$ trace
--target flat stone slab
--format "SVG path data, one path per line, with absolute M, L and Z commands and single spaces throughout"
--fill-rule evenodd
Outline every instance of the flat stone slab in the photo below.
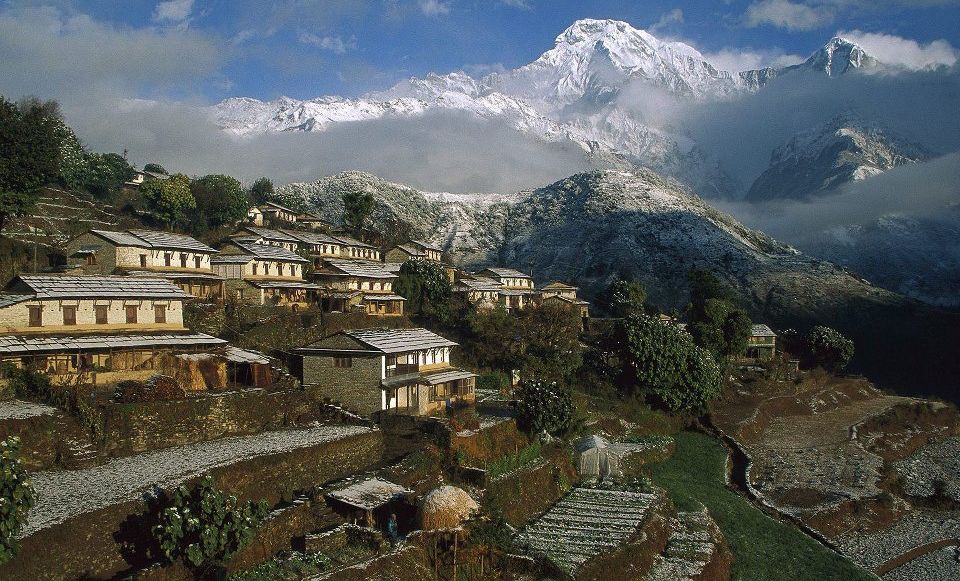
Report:
M 38 504 L 29 512 L 27 523 L 21 535 L 25 537 L 37 531 L 60 523 L 75 516 L 127 501 L 140 499 L 151 489 L 173 487 L 215 468 L 257 457 L 310 447 L 371 431 L 366 426 L 314 426 L 308 429 L 275 431 L 252 435 L 227 438 L 160 450 L 114 460 L 104 465 L 79 470 L 38 472 L 30 475 L 38 494 Z

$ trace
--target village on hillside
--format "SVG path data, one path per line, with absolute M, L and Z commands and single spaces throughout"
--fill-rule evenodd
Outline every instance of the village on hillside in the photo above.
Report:
M 589 303 L 573 281 L 543 281 L 507 264 L 466 271 L 437 243 L 412 237 L 383 244 L 370 217 L 370 199 L 347 195 L 341 223 L 267 199 L 248 205 L 244 216 L 211 235 L 192 236 L 172 228 L 96 226 L 66 237 L 47 265 L 32 264 L 13 275 L 0 293 L 0 430 L 4 469 L 18 478 L 3 547 L 0 578 L 263 579 L 727 579 L 768 567 L 806 568 L 849 578 L 905 579 L 948 558 L 942 541 L 960 533 L 939 517 L 937 502 L 958 502 L 954 479 L 927 491 L 915 455 L 925 455 L 938 466 L 949 462 L 957 425 L 953 407 L 883 394 L 864 379 L 843 375 L 854 345 L 834 329 L 819 326 L 803 334 L 751 321 L 729 290 L 708 272 L 691 272 L 688 311 L 664 313 L 649 305 L 639 282 L 615 279 Z M 132 197 L 148 183 L 173 179 L 161 171 L 140 171 L 123 186 Z M 806 449 L 791 449 L 790 430 L 805 433 Z M 925 536 L 914 543 L 899 533 L 922 530 Z M 758 552 L 749 534 L 766 538 Z

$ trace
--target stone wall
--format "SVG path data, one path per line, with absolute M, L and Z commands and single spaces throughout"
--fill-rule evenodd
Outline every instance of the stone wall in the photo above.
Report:
M 363 415 L 369 415 L 382 409 L 382 391 L 380 387 L 380 379 L 382 375 L 382 356 L 352 356 L 352 366 L 347 368 L 338 368 L 333 366 L 333 356 L 304 355 L 302 364 L 303 384 L 311 386 L 318 393 L 341 405 L 345 408 Z
M 0 567 L 0 579 L 15 581 L 112 577 L 145 567 L 157 556 L 149 531 L 152 521 L 145 502 L 139 500 L 121 503 L 72 518 L 60 524 L 40 530 L 22 540 L 20 553 L 16 558 Z M 382 432 L 368 431 L 357 435 L 307 448 L 248 459 L 211 471 L 212 476 L 219 487 L 243 500 L 265 500 L 272 506 L 283 500 L 292 500 L 294 493 L 368 469 L 380 461 L 383 449 Z

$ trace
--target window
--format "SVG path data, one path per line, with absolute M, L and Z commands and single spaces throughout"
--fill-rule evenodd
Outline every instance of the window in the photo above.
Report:
M 108 323 L 108 305 L 95 305 L 95 316 L 96 324 L 101 325 Z
M 180 267 L 182 268 L 186 268 L 187 266 L 187 257 L 185 253 L 181 253 L 180 256 Z
M 348 368 L 352 367 L 352 357 L 333 357 L 334 368 Z
M 63 320 L 63 324 L 66 326 L 72 326 L 77 324 L 76 316 L 77 312 L 77 306 L 62 306 Z
M 125 319 L 127 324 L 134 324 L 138 322 L 138 307 L 135 305 L 129 305 L 125 307 Z
M 146 268 L 147 266 L 147 255 L 143 254 L 139 254 L 139 259 L 140 267 L 142 268 Z
M 154 305 L 155 319 L 155 323 L 161 324 L 166 323 L 166 305 Z
M 92 253 L 86 256 L 86 264 L 89 266 L 93 266 L 97 265 L 97 262 L 96 255 Z
M 42 324 L 42 306 L 35 305 L 33 306 L 29 306 L 29 327 L 40 327 Z
M 201 257 L 199 256 L 195 256 L 194 259 L 194 268 L 198 269 L 201 268 Z
M 258 273 L 258 265 L 257 263 L 253 263 L 252 268 L 253 275 L 255 275 L 255 277 Z
M 170 253 L 165 253 L 164 256 L 164 262 L 167 267 L 171 266 L 172 260 L 172 254 Z

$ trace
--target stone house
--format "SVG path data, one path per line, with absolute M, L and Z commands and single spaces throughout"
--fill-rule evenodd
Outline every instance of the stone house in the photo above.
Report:
M 297 223 L 302 225 L 307 228 L 320 231 L 329 232 L 334 229 L 334 225 L 315 214 L 307 212 L 302 212 L 297 217 Z
M 152 172 L 140 170 L 135 170 L 132 178 L 128 181 L 124 183 L 125 186 L 137 188 L 146 182 L 160 180 L 165 180 L 169 179 L 169 175 L 157 172 Z
M 0 294 L 0 362 L 49 373 L 57 383 L 70 383 L 82 375 L 91 374 L 90 382 L 100 384 L 129 380 L 147 380 L 174 357 L 221 349 L 227 342 L 202 333 L 192 333 L 183 325 L 183 301 L 191 297 L 170 281 L 159 278 L 120 276 L 80 276 L 22 275 L 12 280 Z
M 479 309 L 494 309 L 499 303 L 500 291 L 503 285 L 495 280 L 483 277 L 476 276 L 457 280 L 452 286 L 453 293 L 463 296 L 467 301 L 474 305 Z
M 313 261 L 313 267 L 318 270 L 322 268 L 325 260 L 345 258 L 348 253 L 344 251 L 344 243 L 332 235 L 324 233 L 302 231 L 302 230 L 283 229 L 281 232 L 297 240 L 299 251 L 309 256 Z
M 377 316 L 402 316 L 405 299 L 394 293 L 392 285 L 397 276 L 384 268 L 382 263 L 362 261 L 336 260 L 327 260 L 320 269 L 311 273 L 312 281 L 329 288 L 333 291 L 321 299 L 321 307 L 327 312 L 345 312 L 357 307 L 362 308 L 367 314 Z
M 258 243 L 255 238 L 230 238 L 221 248 L 221 253 L 211 262 L 215 271 L 227 280 L 227 286 L 235 296 L 261 305 L 271 303 L 281 305 L 302 306 L 316 303 L 326 287 L 304 281 L 304 268 L 310 261 L 282 247 Z
M 198 298 L 218 301 L 222 299 L 224 290 L 223 278 L 212 270 L 211 259 L 218 251 L 187 235 L 140 229 L 132 229 L 125 231 L 92 230 L 77 237 L 67 243 L 66 250 L 69 271 L 87 274 L 128 274 L 169 279 L 187 293 Z
M 282 231 L 269 228 L 253 226 L 254 225 L 242 225 L 237 233 L 231 235 L 231 238 L 245 240 L 256 239 L 257 243 L 283 248 L 291 252 L 297 252 L 300 247 L 299 241 L 292 236 Z
M 293 223 L 297 222 L 299 213 L 289 208 L 283 206 L 275 202 L 267 202 L 258 207 L 266 219 L 268 217 L 278 221 Z
M 337 233 L 331 235 L 341 243 L 341 258 L 348 259 L 378 261 L 382 261 L 382 253 L 378 248 L 341 233 Z
M 753 359 L 767 361 L 771 360 L 775 357 L 777 336 L 766 324 L 753 324 L 745 355 L 746 359 Z
M 560 282 L 553 282 L 540 288 L 540 301 L 545 304 L 555 303 L 567 305 L 578 310 L 582 319 L 589 319 L 589 302 L 582 300 L 578 297 L 578 287 Z
M 502 284 L 499 293 L 499 299 L 506 309 L 510 311 L 522 308 L 534 302 L 539 298 L 539 294 L 535 287 L 532 277 L 514 269 L 495 267 L 491 267 L 474 274 L 475 276 L 491 279 Z
M 400 263 L 410 260 L 427 260 L 437 262 L 441 261 L 443 250 L 439 247 L 429 242 L 417 240 L 411 240 L 403 244 L 394 247 L 388 250 L 385 255 L 385 260 L 389 262 Z
M 249 208 L 247 212 L 247 222 L 255 226 L 264 226 L 264 214 L 260 208 L 254 206 Z
M 422 328 L 406 329 L 391 329 L 375 328 L 343 331 L 294 351 L 301 358 L 299 371 L 302 382 L 335 402 L 366 415 L 391 410 L 417 415 L 423 415 L 443 410 L 455 403 L 471 403 L 475 401 L 475 374 L 451 365 L 451 353 L 456 343 Z

